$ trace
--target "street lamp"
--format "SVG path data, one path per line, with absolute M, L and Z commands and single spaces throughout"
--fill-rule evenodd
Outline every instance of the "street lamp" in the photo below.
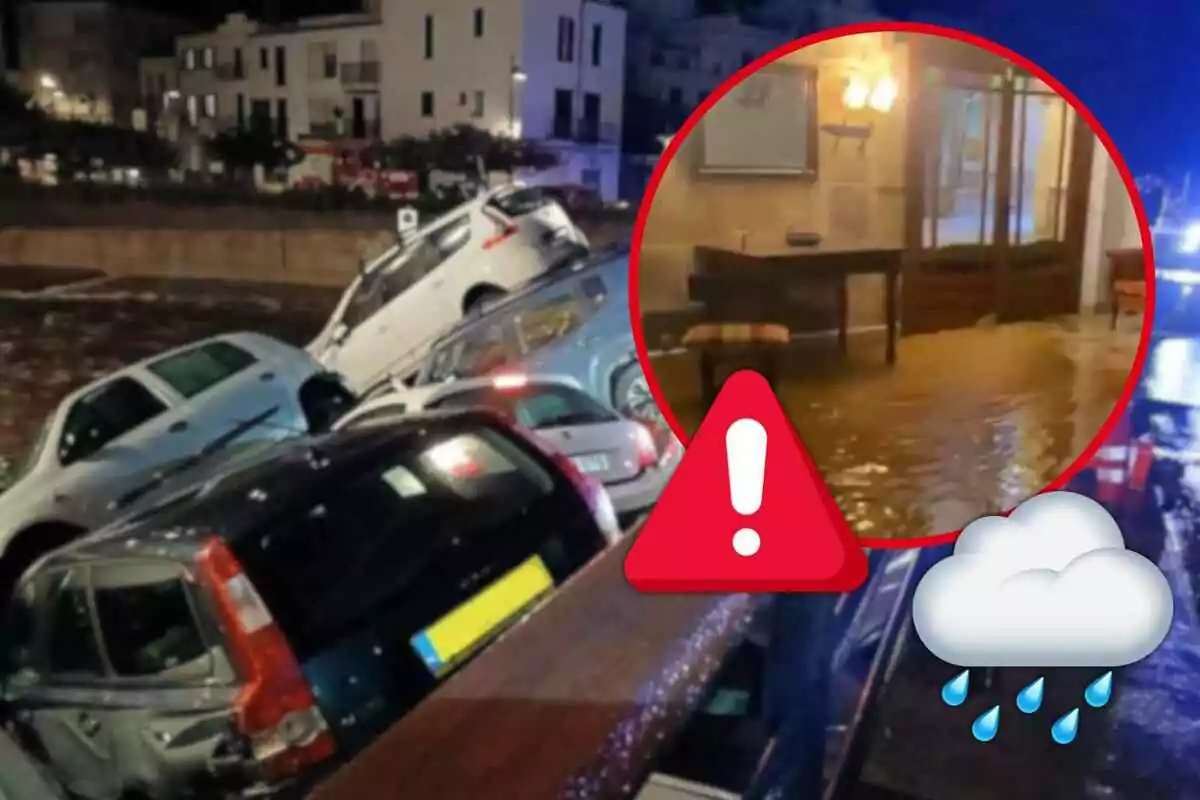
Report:
M 512 139 L 520 138 L 521 132 L 520 122 L 516 119 L 516 90 L 517 86 L 525 83 L 528 78 L 527 74 L 521 69 L 514 57 L 511 61 L 510 68 L 509 105 L 509 134 Z
M 40 77 L 39 81 L 42 88 L 51 91 L 55 91 L 59 88 L 57 79 L 52 75 L 48 73 L 43 73 Z

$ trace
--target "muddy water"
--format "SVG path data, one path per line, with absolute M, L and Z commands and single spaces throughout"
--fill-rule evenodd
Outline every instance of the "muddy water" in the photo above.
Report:
M 1052 322 L 1009 324 L 902 338 L 897 365 L 887 367 L 882 338 L 852 338 L 848 358 L 838 354 L 832 338 L 796 344 L 781 373 L 778 395 L 854 527 L 862 536 L 911 537 L 956 529 L 982 513 L 1010 507 L 1056 478 L 1083 451 L 1114 407 L 1133 362 L 1141 330 L 1137 319 L 1123 320 L 1117 332 L 1110 331 L 1106 318 L 1070 318 Z M 696 359 L 689 355 L 666 355 L 654 358 L 654 373 L 682 428 L 690 435 L 702 416 Z
M 313 337 L 325 318 L 307 307 L 303 313 L 287 312 L 286 298 L 262 298 L 271 302 L 254 302 L 254 298 L 241 298 L 241 302 L 210 302 L 213 298 L 164 299 L 138 294 L 122 300 L 107 294 L 98 299 L 0 297 L 0 489 L 7 485 L 32 443 L 46 414 L 70 391 L 108 372 L 171 347 L 211 335 L 238 330 L 256 330 L 302 345 Z

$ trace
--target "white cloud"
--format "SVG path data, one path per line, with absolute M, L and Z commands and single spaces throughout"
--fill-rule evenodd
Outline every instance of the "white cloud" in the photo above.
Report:
M 1103 507 L 1088 498 L 1069 492 L 1052 492 L 1029 499 L 1008 517 L 983 517 L 969 524 L 958 539 L 952 556 L 931 567 L 918 586 L 913 601 L 913 619 L 919 637 L 937 658 L 960 667 L 1116 667 L 1136 662 L 1153 652 L 1168 634 L 1173 614 L 1173 599 L 1167 580 L 1158 567 L 1142 556 L 1126 549 L 1119 527 Z

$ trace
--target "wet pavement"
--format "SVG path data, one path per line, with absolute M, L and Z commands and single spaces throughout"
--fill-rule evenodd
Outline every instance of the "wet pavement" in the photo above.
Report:
M 1083 451 L 1116 405 L 1136 354 L 1141 325 L 1136 318 L 1125 319 L 1114 333 L 1105 318 L 1092 318 L 990 326 L 901 338 L 898 363 L 886 366 L 882 339 L 867 335 L 851 338 L 849 357 L 841 357 L 832 338 L 798 341 L 782 369 L 776 391 L 854 528 L 866 537 L 904 538 L 956 530 L 980 514 L 1010 508 L 1060 475 Z M 703 416 L 696 356 L 677 352 L 653 357 L 655 375 L 684 432 L 690 436 Z
M 302 346 L 318 332 L 337 299 L 336 291 L 261 284 L 241 285 L 185 281 L 91 281 L 47 287 L 44 282 L 28 277 L 22 279 L 22 288 L 0 286 L 0 488 L 6 485 L 32 442 L 42 420 L 65 395 L 84 384 L 122 366 L 170 348 L 211 335 L 240 330 L 259 331 Z
M 1195 585 L 1200 581 L 1200 537 L 1195 517 L 1149 514 L 1122 525 L 1127 541 L 1147 542 L 1162 536 L 1167 544 L 1158 563 L 1170 581 L 1176 600 L 1175 620 L 1165 643 L 1145 660 L 1114 672 L 1113 699 L 1099 710 L 1084 703 L 1083 688 L 1106 671 L 1102 669 L 1009 669 L 992 671 L 972 670 L 972 689 L 965 704 L 953 709 L 940 701 L 941 686 L 961 671 L 934 659 L 911 631 L 884 694 L 877 738 L 863 774 L 867 784 L 927 800 L 1005 800 L 1011 797 L 1052 800 L 1140 800 L 1151 797 L 1200 799 L 1200 775 L 1195 768 L 1195 754 L 1200 746 L 1200 626 L 1197 621 Z M 1046 677 L 1044 706 L 1034 715 L 1019 713 L 1015 703 L 1017 693 L 1039 675 Z M 979 715 L 998 704 L 1001 709 L 1000 727 L 995 740 L 983 745 L 972 738 L 970 725 Z M 1070 745 L 1055 744 L 1050 735 L 1051 724 L 1074 708 L 1080 711 L 1079 737 Z M 860 800 L 876 797 L 864 790 Z

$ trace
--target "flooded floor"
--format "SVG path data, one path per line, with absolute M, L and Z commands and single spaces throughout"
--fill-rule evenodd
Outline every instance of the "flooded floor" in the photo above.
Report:
M 31 445 L 43 419 L 66 394 L 98 377 L 127 364 L 199 338 L 237 330 L 256 330 L 302 346 L 319 331 L 337 296 L 321 289 L 318 296 L 284 287 L 255 290 L 189 282 L 169 286 L 157 281 L 143 286 L 135 281 L 117 281 L 26 295 L 0 288 L 0 488 L 5 487 Z
M 819 338 L 796 344 L 781 370 L 777 393 L 857 533 L 871 537 L 904 538 L 956 530 L 980 514 L 1010 508 L 1060 475 L 1085 449 L 1115 406 L 1135 358 L 1140 332 L 1139 319 L 1125 318 L 1114 333 L 1105 317 L 1069 318 L 1054 321 L 998 325 L 901 338 L 897 364 L 887 367 L 882 337 L 851 337 L 849 356 L 838 354 L 834 339 Z M 654 357 L 654 373 L 684 432 L 691 436 L 703 415 L 696 356 L 674 353 Z

